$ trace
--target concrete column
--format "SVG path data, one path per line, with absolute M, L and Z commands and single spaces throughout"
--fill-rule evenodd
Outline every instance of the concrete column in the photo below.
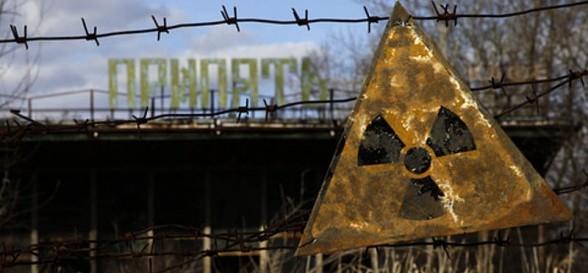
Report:
M 211 176 L 208 170 L 205 175 L 205 194 L 204 198 L 205 202 L 204 207 L 204 218 L 205 226 L 203 232 L 206 234 L 212 234 L 211 225 L 211 193 L 212 195 L 211 188 Z M 203 263 L 203 273 L 212 273 L 212 263 L 211 258 L 207 256 L 202 259 Z M 203 240 L 203 250 L 206 251 L 211 250 L 212 244 L 210 237 L 205 237 L 201 240 Z
M 202 259 L 203 261 L 203 272 L 206 273 L 211 273 L 212 271 L 212 263 L 211 258 L 207 256 Z M 206 251 L 210 250 L 212 245 L 211 243 L 211 239 L 207 237 L 203 237 L 203 250 Z M 211 234 L 211 226 L 207 224 L 204 228 L 203 233 L 206 234 Z
M 266 250 L 261 250 L 259 253 L 259 264 L 260 272 L 263 273 L 267 273 L 269 268 L 270 263 L 269 258 L 268 251 Z M 259 247 L 262 248 L 266 248 L 268 245 L 268 241 L 263 241 L 259 243 Z M 261 230 L 265 229 L 261 226 Z
M 314 272 L 319 273 L 323 273 L 323 254 L 319 253 L 320 254 L 315 255 L 315 268 Z
M 261 221 L 260 231 L 265 230 L 267 221 L 267 189 L 267 176 L 266 169 L 262 167 L 260 175 L 260 193 L 261 197 L 260 204 L 260 223 Z M 267 273 L 269 264 L 269 255 L 267 250 L 261 250 L 259 257 L 259 267 L 261 273 Z M 264 248 L 268 246 L 268 241 L 264 241 L 259 244 L 259 248 Z
M 97 172 L 94 168 L 91 170 L 90 185 L 90 209 L 89 207 L 90 215 L 90 230 L 87 238 L 91 241 L 88 247 L 92 250 L 89 252 L 90 258 L 90 273 L 97 273 L 97 263 L 94 258 L 97 254 L 96 248 L 97 244 L 94 242 L 98 240 L 97 228 L 98 224 L 97 209 Z
M 148 210 L 147 221 L 149 227 L 153 227 L 155 219 L 155 211 L 154 213 L 155 205 L 154 193 L 155 181 L 155 175 L 153 171 L 148 171 L 147 195 L 147 206 Z M 153 259 L 150 257 L 147 262 L 147 268 L 151 268 L 155 267 L 156 262 L 151 260 Z M 154 240 L 150 238 L 147 242 L 149 246 L 148 246 L 151 251 L 155 250 L 154 249 Z M 147 237 L 154 237 L 154 232 L 151 228 L 147 233 Z
M 30 245 L 35 245 L 39 243 L 39 237 L 38 230 L 39 222 L 38 224 L 39 214 L 38 210 L 39 208 L 39 197 L 38 193 L 39 191 L 38 187 L 37 174 L 33 172 L 32 179 L 32 185 L 31 208 L 31 224 L 30 241 Z M 38 262 L 38 257 L 32 254 L 30 258 L 31 264 L 31 273 L 39 273 L 39 266 L 34 263 Z
M 379 265 L 378 256 L 378 252 L 376 248 L 370 248 L 369 251 L 370 256 L 371 260 L 372 268 L 372 272 L 377 273 L 379 273 Z

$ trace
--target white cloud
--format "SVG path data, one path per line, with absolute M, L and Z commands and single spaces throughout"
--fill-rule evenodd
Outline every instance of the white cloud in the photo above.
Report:
M 61 0 L 53 3 L 44 15 L 43 26 L 42 30 L 49 33 L 82 32 L 82 26 L 80 18 L 84 17 L 90 28 L 97 25 L 100 31 L 106 31 L 137 26 L 150 27 L 154 25 L 149 15 L 153 15 L 159 18 L 170 16 L 170 10 L 164 6 L 154 6 L 138 0 L 127 0 L 123 1 L 115 0 L 103 0 L 99 1 L 81 0 Z
M 202 35 L 195 37 L 190 41 L 189 46 L 181 55 L 185 56 L 200 57 L 220 57 L 225 58 L 242 57 L 253 58 L 276 57 L 301 57 L 308 54 L 311 50 L 316 50 L 320 47 L 314 42 L 308 41 L 277 43 L 260 43 L 258 38 L 253 33 L 245 31 L 237 32 L 233 27 L 218 27 Z
M 217 52 L 228 48 L 232 48 L 241 45 L 254 44 L 256 41 L 256 37 L 249 32 L 237 32 L 233 27 L 223 26 L 222 27 L 210 28 L 205 34 L 194 37 L 190 40 L 188 50 L 197 55 L 209 54 Z
M 263 58 L 272 57 L 289 57 L 300 58 L 309 54 L 310 52 L 319 48 L 317 44 L 313 42 L 303 41 L 305 42 L 292 42 L 276 44 L 248 45 L 225 49 L 217 52 L 217 54 L 221 56 L 236 57 Z
M 108 79 L 107 62 L 109 58 L 163 58 L 167 59 L 178 58 L 182 64 L 189 58 L 232 58 L 239 57 L 248 58 L 293 57 L 298 59 L 319 48 L 317 42 L 300 40 L 269 43 L 263 41 L 256 27 L 248 27 L 239 32 L 232 26 L 225 25 L 196 29 L 172 30 L 170 34 L 163 34 L 160 42 L 155 41 L 156 34 L 145 34 L 122 37 L 106 38 L 100 40 L 100 47 L 96 47 L 92 41 L 50 42 L 31 42 L 29 52 L 20 45 L 15 56 L 15 61 L 6 74 L 0 76 L 0 81 L 6 85 L 18 81 L 25 73 L 27 66 L 24 61 L 26 54 L 33 55 L 42 44 L 41 60 L 34 66 L 39 68 L 39 74 L 31 93 L 33 95 L 84 89 L 107 89 Z M 21 6 L 21 12 L 28 15 L 20 19 L 19 31 L 24 23 L 31 26 L 35 23 L 33 17 L 44 9 L 41 27 L 33 34 L 44 35 L 83 34 L 80 17 L 84 17 L 91 30 L 95 24 L 100 32 L 125 29 L 154 27 L 150 15 L 155 15 L 161 23 L 166 16 L 169 25 L 193 20 L 185 10 L 167 5 L 155 5 L 137 0 L 120 1 L 116 0 L 91 1 L 87 0 L 56 0 L 48 4 L 42 0 L 30 0 Z M 50 104 L 72 107 L 85 105 L 85 96 L 81 98 L 62 98 Z M 2 24 L 3 32 L 6 26 Z M 106 99 L 103 95 L 100 99 Z

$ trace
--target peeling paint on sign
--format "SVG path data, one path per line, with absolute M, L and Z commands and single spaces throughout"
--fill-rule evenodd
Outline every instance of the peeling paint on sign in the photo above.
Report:
M 471 92 L 441 55 L 434 45 L 410 19 L 403 7 L 397 3 L 359 98 L 352 112 L 300 242 L 296 255 L 308 255 L 410 240 L 566 220 L 571 219 L 571 214 L 490 115 L 480 108 Z

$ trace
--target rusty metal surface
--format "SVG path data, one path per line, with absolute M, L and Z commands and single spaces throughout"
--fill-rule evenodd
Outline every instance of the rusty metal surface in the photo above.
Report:
M 409 240 L 566 220 L 571 219 L 571 213 L 554 193 L 489 114 L 481 109 L 470 91 L 436 49 L 434 45 L 412 21 L 402 6 L 397 3 L 375 57 L 364 87 L 348 123 L 300 242 L 296 255 L 307 255 Z

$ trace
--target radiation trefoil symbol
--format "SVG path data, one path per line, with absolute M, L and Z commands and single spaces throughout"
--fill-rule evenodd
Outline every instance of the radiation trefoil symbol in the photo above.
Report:
M 569 220 L 572 215 L 490 114 L 482 110 L 471 91 L 457 76 L 456 72 L 437 50 L 434 44 L 411 18 L 409 13 L 397 1 L 360 95 L 350 116 L 300 241 L 296 255 L 309 255 L 426 238 Z M 399 122 L 403 115 L 412 115 L 413 122 Z
M 405 168 L 408 181 L 408 187 L 403 199 L 398 216 L 409 220 L 428 220 L 442 216 L 445 212 L 441 199 L 446 195 L 430 175 L 431 162 L 437 158 L 475 150 L 476 146 L 469 128 L 457 115 L 447 108 L 441 106 L 425 143 L 412 147 L 407 147 L 394 130 L 382 116 L 378 115 L 367 125 L 360 143 L 357 157 L 359 166 L 383 164 L 392 164 L 392 168 Z

